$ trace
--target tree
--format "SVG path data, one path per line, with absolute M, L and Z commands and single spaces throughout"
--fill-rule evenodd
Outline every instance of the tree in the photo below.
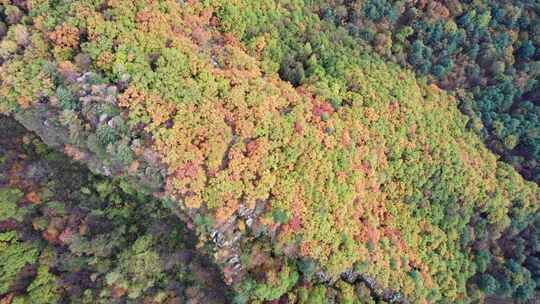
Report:
M 480 275 L 479 279 L 478 280 L 478 285 L 482 291 L 486 293 L 487 295 L 491 295 L 495 293 L 495 292 L 498 288 L 498 283 L 496 279 L 492 276 L 489 274 L 483 273 L 485 274 Z

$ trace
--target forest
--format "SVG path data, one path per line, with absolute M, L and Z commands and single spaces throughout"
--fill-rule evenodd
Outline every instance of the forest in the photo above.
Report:
M 0 0 L 0 303 L 403 303 L 538 303 L 540 296 L 540 7 L 539 1 L 267 0 Z

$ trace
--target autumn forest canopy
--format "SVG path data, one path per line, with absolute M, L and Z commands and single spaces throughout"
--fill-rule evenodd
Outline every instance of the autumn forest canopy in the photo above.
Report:
M 0 0 L 0 303 L 438 303 L 538 303 L 540 297 L 540 2 L 528 1 L 253 0 Z

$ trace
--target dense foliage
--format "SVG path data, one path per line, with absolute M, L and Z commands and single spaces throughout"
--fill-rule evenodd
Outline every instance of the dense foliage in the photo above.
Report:
M 540 87 L 538 80 L 540 76 L 540 4 L 536 1 L 398 1 L 384 0 L 335 1 L 321 1 L 310 9 L 319 13 L 322 18 L 343 27 L 362 45 L 369 45 L 378 53 L 386 58 L 413 69 L 420 75 L 424 75 L 444 89 L 453 90 L 459 97 L 462 110 L 472 118 L 470 127 L 480 134 L 491 149 L 502 156 L 505 161 L 511 164 L 528 179 L 540 183 Z
M 68 243 L 71 254 L 92 250 L 93 255 L 74 258 L 72 268 L 86 262 L 101 279 L 99 293 L 68 290 L 54 295 L 105 299 L 171 296 L 168 283 L 186 268 L 174 263 L 166 270 L 161 262 L 180 244 L 172 226 L 181 229 L 180 218 L 197 233 L 199 250 L 211 250 L 238 302 L 287 301 L 304 303 L 367 302 L 373 297 L 392 302 L 433 303 L 462 303 L 482 300 L 487 296 L 510 297 L 525 300 L 535 297 L 539 275 L 536 240 L 539 187 L 525 180 L 510 166 L 497 160 L 468 125 L 476 123 L 460 113 L 452 96 L 394 64 L 389 64 L 360 46 L 357 36 L 347 14 L 358 11 L 368 17 L 357 19 L 375 24 L 391 15 L 388 29 L 406 41 L 416 29 L 392 30 L 394 5 L 381 1 L 346 2 L 360 10 L 337 5 L 319 9 L 315 1 L 143 1 L 3 1 L 0 82 L 0 111 L 11 115 L 52 145 L 98 172 L 125 181 L 117 184 L 102 180 L 83 182 L 97 185 L 84 191 L 112 202 L 119 210 L 95 211 L 117 228 L 86 242 L 63 220 L 37 221 L 49 242 Z M 25 267 L 54 255 L 35 245 L 10 233 L 1 236 L 5 252 L 15 252 L 16 260 L 6 285 Z M 515 127 L 528 135 L 511 137 L 511 151 L 523 140 L 534 144 L 538 124 L 529 118 L 530 127 Z M 91 211 L 78 216 L 77 204 L 61 208 L 54 202 L 49 217 L 94 217 Z M 150 191 L 160 199 L 147 204 L 125 203 L 117 187 L 140 201 L 140 192 Z M 52 281 L 47 260 L 32 278 L 44 285 Z M 15 222 L 30 216 L 13 207 L 18 198 L 2 208 Z M 115 252 L 107 240 L 119 238 L 123 245 Z M 104 270 L 88 261 L 110 260 Z M 18 197 L 18 190 L 9 188 L 5 197 Z M 133 225 L 139 229 L 130 238 L 125 235 Z M 427 49 L 425 44 L 419 52 L 432 59 Z M 160 201 L 168 202 L 168 209 L 159 209 Z

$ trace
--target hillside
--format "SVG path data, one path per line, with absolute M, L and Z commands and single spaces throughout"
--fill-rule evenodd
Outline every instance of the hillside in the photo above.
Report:
M 525 181 L 511 166 L 500 161 L 467 126 L 469 119 L 458 110 L 456 98 L 408 71 L 358 47 L 354 37 L 304 7 L 301 1 L 82 1 L 32 1 L 3 4 L 3 23 L 7 26 L 0 45 L 0 110 L 37 134 L 44 142 L 98 173 L 130 185 L 142 194 L 155 196 L 149 203 L 164 202 L 198 237 L 197 249 L 211 256 L 223 273 L 223 280 L 235 291 L 234 302 L 253 302 L 286 299 L 303 303 L 361 301 L 367 285 L 372 297 L 392 302 L 429 303 L 465 303 L 494 294 L 495 289 L 510 288 L 499 296 L 526 300 L 534 297 L 539 274 L 537 249 L 533 236 L 540 195 L 537 184 Z M 305 73 L 288 57 L 301 44 L 310 73 Z M 522 235 L 525 259 L 515 258 L 507 240 Z

